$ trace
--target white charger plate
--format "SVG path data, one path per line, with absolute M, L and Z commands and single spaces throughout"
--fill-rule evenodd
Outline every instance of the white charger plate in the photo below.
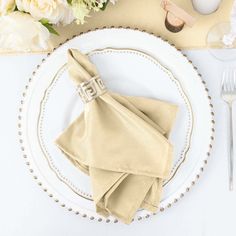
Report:
M 175 147 L 174 161 L 170 179 L 165 183 L 163 196 L 160 206 L 161 211 L 175 202 L 186 192 L 199 176 L 208 155 L 211 144 L 213 128 L 212 109 L 206 89 L 197 72 L 184 56 L 173 47 L 159 38 L 139 31 L 124 29 L 103 29 L 84 34 L 69 41 L 53 52 L 37 70 L 27 87 L 20 116 L 20 139 L 25 156 L 36 179 L 46 192 L 63 206 L 78 214 L 101 221 L 104 219 L 96 214 L 89 182 L 89 178 L 75 168 L 54 145 L 54 139 L 83 111 L 83 106 L 77 93 L 74 84 L 70 82 L 66 71 L 67 49 L 72 48 L 78 48 L 83 52 L 89 54 L 90 58 L 97 66 L 102 78 L 110 90 L 127 95 L 142 96 L 160 99 L 175 103 L 179 106 L 179 110 L 175 126 L 170 138 Z M 150 214 L 146 211 L 139 210 L 135 219 L 140 219 Z M 112 222 L 116 220 L 111 217 L 107 221 Z

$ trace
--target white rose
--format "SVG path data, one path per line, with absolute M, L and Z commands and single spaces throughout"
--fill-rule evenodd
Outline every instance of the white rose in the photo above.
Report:
M 0 0 L 0 16 L 3 15 L 4 15 L 14 10 L 15 6 L 15 0 Z
M 29 14 L 16 11 L 7 15 L 0 17 L 0 27 L 1 31 L 0 36 L 0 51 L 15 51 L 20 52 L 35 51 L 50 50 L 51 46 L 48 40 L 49 40 L 50 34 L 48 30 L 39 22 L 32 18 Z
M 20 11 L 24 11 L 30 13 L 35 19 L 40 20 L 44 18 L 45 19 L 49 20 L 50 23 L 55 24 L 61 23 L 64 25 L 71 23 L 74 19 L 73 12 L 66 0 L 16 0 L 16 3 L 17 7 Z

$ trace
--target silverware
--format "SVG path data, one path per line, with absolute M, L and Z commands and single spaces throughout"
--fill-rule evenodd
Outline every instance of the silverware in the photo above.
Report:
M 222 86 L 221 91 L 221 96 L 223 100 L 227 103 L 229 108 L 230 122 L 229 127 L 230 149 L 228 162 L 229 174 L 229 190 L 232 191 L 233 189 L 233 179 L 234 165 L 234 161 L 233 142 L 233 137 L 232 110 L 232 105 L 236 98 L 236 70 L 232 69 L 228 69 L 223 72 Z

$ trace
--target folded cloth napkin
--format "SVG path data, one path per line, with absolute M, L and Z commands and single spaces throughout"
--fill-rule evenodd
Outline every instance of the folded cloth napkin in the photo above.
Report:
M 171 166 L 173 149 L 168 139 L 169 134 L 177 111 L 177 106 L 166 102 L 142 97 L 135 97 L 119 95 L 106 90 L 104 85 L 99 77 L 98 72 L 94 64 L 92 64 L 87 56 L 82 54 L 78 50 L 72 49 L 68 51 L 68 69 L 70 77 L 76 84 L 79 89 L 79 94 L 85 103 L 84 111 L 59 137 L 55 142 L 58 146 L 73 163 L 77 167 L 90 176 L 91 180 L 93 195 L 93 199 L 96 205 L 96 211 L 100 214 L 106 217 L 112 215 L 118 218 L 127 224 L 131 222 L 136 212 L 139 208 L 143 208 L 153 212 L 157 210 L 161 195 L 163 180 L 168 178 Z

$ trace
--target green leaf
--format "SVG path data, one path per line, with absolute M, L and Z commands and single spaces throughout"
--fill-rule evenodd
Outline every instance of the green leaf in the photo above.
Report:
M 52 24 L 48 22 L 50 21 L 49 20 L 44 18 L 39 21 L 39 22 L 48 29 L 49 32 L 58 36 L 59 36 L 59 33 L 54 29 Z
M 59 36 L 59 33 L 53 28 L 51 24 L 45 24 L 47 25 L 43 25 L 49 30 L 49 32 L 58 36 Z
M 41 18 L 43 19 L 39 20 L 40 23 L 44 25 L 45 24 L 49 24 L 49 20 L 45 18 Z
M 72 0 L 67 0 L 67 2 L 70 6 L 72 4 Z
M 108 1 L 104 3 L 102 8 L 101 9 L 103 12 L 105 10 L 109 2 L 109 0 L 106 0 Z

